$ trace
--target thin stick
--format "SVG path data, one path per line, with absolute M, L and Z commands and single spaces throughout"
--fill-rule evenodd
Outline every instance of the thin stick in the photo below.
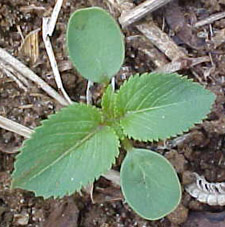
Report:
M 112 77 L 111 82 L 112 90 L 115 91 L 115 87 L 116 81 L 115 77 L 116 76 Z
M 21 73 L 16 72 L 12 66 L 1 61 L 1 58 L 0 61 L 0 68 L 1 66 L 2 70 L 6 70 L 8 71 L 16 78 L 26 87 L 28 88 L 30 85 L 27 79 L 20 74 Z
M 62 3 L 63 5 L 63 0 L 58 0 L 56 3 L 54 8 L 50 19 L 48 25 L 47 35 L 51 37 L 54 31 L 56 22 L 60 11 L 61 9 Z
M 149 23 L 144 23 L 136 25 L 136 27 L 140 32 L 146 36 L 146 38 L 150 40 L 153 45 L 154 45 L 165 54 L 168 58 L 172 60 L 177 59 L 182 57 L 186 57 L 186 56 L 179 48 L 169 36 L 165 33 L 157 26 L 156 26 L 154 22 L 147 22 Z
M 8 70 L 4 68 L 2 69 L 3 71 L 8 77 L 12 79 L 18 84 L 19 88 L 23 89 L 26 93 L 28 89 L 24 86 L 20 80 Z
M 23 43 L 25 39 L 23 35 L 23 34 L 19 25 L 16 26 L 19 34 L 20 34 L 22 41 Z
M 139 20 L 149 13 L 150 13 L 158 9 L 163 6 L 172 1 L 173 0 L 148 0 L 144 2 L 126 13 L 122 14 L 119 19 L 119 21 L 123 28 Z
M 210 58 L 207 56 L 203 56 L 205 57 L 191 58 L 181 58 L 177 60 L 171 62 L 161 67 L 157 68 L 154 72 L 156 72 L 171 73 L 176 72 L 183 69 L 189 68 L 202 63 L 205 62 L 210 62 Z
M 28 79 L 34 82 L 50 96 L 56 100 L 62 105 L 64 106 L 68 105 L 68 101 L 66 100 L 60 95 L 44 81 L 31 70 L 26 66 L 14 57 L 9 54 L 8 52 L 1 48 L 0 49 L 0 61 L 1 61 L 5 64 L 6 64 L 10 65 L 13 69 Z
M 1 116 L 0 117 L 0 127 L 9 131 L 13 132 L 22 136 L 26 138 L 30 138 L 30 137 L 33 132 L 34 131 L 20 124 L 8 119 Z
M 206 18 L 195 23 L 194 26 L 195 28 L 203 26 L 207 24 L 210 24 L 225 17 L 225 12 L 220 12 L 222 13 L 217 13 L 210 16 Z
M 93 81 L 92 83 L 89 79 L 88 82 L 86 92 L 86 100 L 87 104 L 92 104 L 92 94 L 90 90 L 90 89 L 93 85 Z
M 46 49 L 50 62 L 52 68 L 56 83 L 58 87 L 58 89 L 62 91 L 62 93 L 69 104 L 72 104 L 72 102 L 70 98 L 66 92 L 63 86 L 60 74 L 58 68 L 56 60 L 54 54 L 50 39 L 49 35 L 48 37 L 49 31 L 48 31 L 50 23 L 48 23 L 49 19 L 47 18 L 43 18 L 42 31 L 43 40 L 45 45 Z

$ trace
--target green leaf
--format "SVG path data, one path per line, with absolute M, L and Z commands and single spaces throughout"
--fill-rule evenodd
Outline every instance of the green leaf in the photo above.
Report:
M 143 149 L 134 149 L 130 152 L 128 152 L 122 164 L 121 171 L 120 171 L 122 191 L 129 206 L 142 217 L 146 219 L 152 220 L 156 220 L 161 218 L 165 216 L 174 210 L 178 205 L 180 201 L 181 197 L 181 187 L 176 172 L 172 166 L 164 157 L 159 154 L 152 151 L 147 150 Z
M 111 85 L 109 85 L 106 90 L 103 96 L 101 104 L 103 112 L 104 115 L 108 118 L 115 118 L 115 114 L 116 110 L 115 111 L 116 105 L 115 106 L 116 98 L 116 94 L 112 89 Z
M 103 96 L 101 104 L 103 113 L 105 120 L 106 124 L 113 128 L 120 140 L 123 140 L 125 135 L 124 136 L 123 130 L 118 119 L 116 117 L 116 97 L 117 95 L 113 90 L 111 86 L 112 85 L 109 85 L 106 90 Z
M 114 132 L 110 127 L 102 125 L 102 113 L 96 108 L 81 104 L 74 104 L 63 109 L 59 112 L 43 122 L 42 126 L 37 128 L 31 138 L 24 143 L 21 154 L 18 155 L 13 176 L 12 188 L 22 188 L 27 190 L 34 191 L 37 196 L 42 196 L 46 198 L 52 196 L 57 197 L 61 197 L 65 195 L 69 195 L 76 191 L 80 190 L 82 186 L 84 186 L 98 178 L 105 171 L 109 170 L 119 152 L 118 148 L 119 144 L 118 139 Z
M 130 78 L 120 89 L 118 93 L 116 103 L 121 119 L 121 124 L 126 135 L 135 139 L 149 141 L 163 139 L 180 134 L 185 131 L 186 131 L 196 123 L 200 123 L 201 121 L 210 111 L 211 106 L 215 99 L 215 95 L 198 84 L 176 74 L 161 74 L 153 73 L 151 74 L 145 74 L 139 77 L 138 75 Z
M 102 9 L 95 7 L 90 8 L 81 9 L 72 14 L 69 21 L 67 31 L 67 45 L 70 58 L 72 62 L 82 76 L 94 82 L 103 83 L 109 81 L 111 77 L 115 75 L 119 70 L 123 62 L 124 58 L 124 45 L 123 36 L 118 25 L 112 16 Z

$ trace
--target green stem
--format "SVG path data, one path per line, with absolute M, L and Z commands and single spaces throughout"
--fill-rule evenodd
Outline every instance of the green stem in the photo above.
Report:
M 122 145 L 125 150 L 128 151 L 132 151 L 133 147 L 132 144 L 128 138 L 124 138 L 122 141 Z

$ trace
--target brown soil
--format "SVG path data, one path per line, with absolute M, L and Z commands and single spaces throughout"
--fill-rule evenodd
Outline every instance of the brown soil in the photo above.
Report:
M 21 145 L 23 138 L 13 133 L 0 129 L 0 226 L 4 227 L 9 226 L 81 226 L 85 227 L 96 226 L 104 227 L 155 226 L 165 227 L 174 226 L 204 226 L 225 226 L 223 207 L 212 207 L 199 203 L 184 192 L 182 202 L 176 211 L 159 221 L 146 221 L 139 217 L 122 201 L 117 199 L 121 197 L 119 189 L 115 188 L 106 179 L 100 179 L 96 185 L 94 196 L 96 192 L 96 204 L 92 203 L 88 195 L 80 195 L 76 194 L 59 200 L 36 198 L 33 193 L 21 190 L 10 190 L 10 175 L 13 171 L 14 159 L 18 149 Z M 193 128 L 185 138 L 178 145 L 172 140 L 167 141 L 167 148 L 163 147 L 162 142 L 156 143 L 137 143 L 136 146 L 150 148 L 164 154 L 175 167 L 181 180 L 182 185 L 189 183 L 191 173 L 195 172 L 205 176 L 208 181 L 217 182 L 225 181 L 225 49 L 224 44 L 216 47 L 206 45 L 206 41 L 210 41 L 210 30 L 216 31 L 225 28 L 225 19 L 213 23 L 211 27 L 206 25 L 190 33 L 185 26 L 183 30 L 177 33 L 173 31 L 176 22 L 167 9 L 156 11 L 153 15 L 154 21 L 161 27 L 163 22 L 162 18 L 165 16 L 167 20 L 165 31 L 172 34 L 174 40 L 190 57 L 211 56 L 212 62 L 202 64 L 180 72 L 201 83 L 218 96 L 212 111 L 204 123 Z M 30 32 L 41 27 L 42 17 L 50 15 L 55 3 L 55 0 L 0 0 L 0 46 L 18 58 L 46 81 L 50 85 L 56 89 L 51 69 L 40 33 L 39 45 L 40 55 L 36 63 L 32 63 L 30 59 L 20 54 L 19 49 L 22 39 L 18 31 L 19 26 L 24 36 Z M 41 121 L 60 108 L 58 104 L 35 86 L 31 84 L 28 92 L 24 92 L 15 82 L 0 71 L 0 115 L 4 116 L 31 128 L 35 128 Z M 108 6 L 105 1 L 93 0 L 82 0 L 76 1 L 66 0 L 63 5 L 52 40 L 55 53 L 65 88 L 73 101 L 84 102 L 85 91 L 87 82 L 78 75 L 69 63 L 65 49 L 65 29 L 70 14 L 78 8 L 97 5 L 109 10 Z M 134 45 L 127 41 L 126 50 L 126 60 L 123 67 L 117 77 L 117 86 L 131 74 L 154 70 L 155 66 L 137 47 L 138 43 Z M 206 0 L 196 1 L 180 0 L 179 3 L 181 12 L 186 12 L 187 19 L 193 18 L 199 20 L 213 13 L 225 11 L 225 0 Z M 131 26 L 123 32 L 128 37 L 139 33 Z M 99 88 L 95 86 L 93 92 L 95 105 L 99 99 Z M 207 38 L 199 38 L 202 33 L 207 34 Z M 36 5 L 35 9 L 30 10 L 28 6 Z M 132 1 L 137 5 L 143 1 Z M 191 42 L 186 39 L 191 35 Z

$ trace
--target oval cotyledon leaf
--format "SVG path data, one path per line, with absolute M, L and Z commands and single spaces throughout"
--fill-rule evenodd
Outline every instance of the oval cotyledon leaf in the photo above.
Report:
M 126 201 L 132 209 L 136 212 L 142 217 L 149 220 L 156 220 L 161 218 L 165 216 L 174 210 L 178 205 L 180 201 L 181 197 L 181 187 L 176 172 L 171 164 L 161 155 L 155 152 L 144 149 L 135 149 L 135 148 L 128 152 L 122 164 L 120 173 L 121 179 L 121 187 Z
M 87 79 L 93 82 L 103 83 L 109 81 L 119 70 L 124 60 L 124 52 L 125 52 L 123 36 L 118 25 L 114 19 L 109 13 L 102 9 L 97 7 L 92 7 L 90 8 L 80 9 L 74 12 L 70 17 L 67 29 L 67 47 L 69 54 L 70 59 L 80 74 Z
M 41 127 L 37 127 L 32 135 L 31 139 L 26 140 L 20 153 L 17 158 L 13 175 L 12 187 L 34 191 L 37 196 L 43 196 L 45 199 L 51 196 L 58 197 L 71 194 L 79 190 L 84 186 L 98 178 L 101 174 L 109 170 L 119 152 L 119 141 L 113 130 L 110 127 L 102 125 L 102 114 L 97 108 L 81 104 L 74 104 L 64 108 L 54 115 L 51 115 L 48 120 L 44 120 Z

